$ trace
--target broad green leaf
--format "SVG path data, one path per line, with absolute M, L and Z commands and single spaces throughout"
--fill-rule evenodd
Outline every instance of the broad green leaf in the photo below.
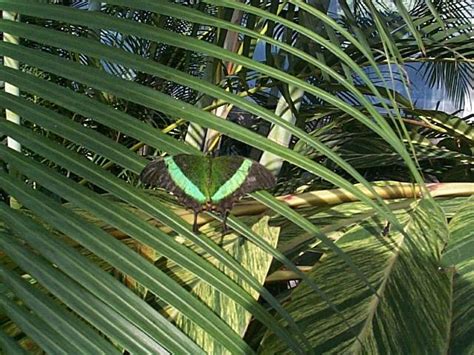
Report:
M 244 334 L 251 319 L 251 314 L 246 311 L 240 306 L 205 283 L 199 282 L 192 286 L 192 293 L 213 309 L 239 334 Z M 233 238 L 233 243 L 227 246 L 228 252 L 244 267 L 251 272 L 262 285 L 268 272 L 272 258 L 271 256 L 247 240 L 242 240 L 241 237 Z M 179 314 L 175 319 L 178 325 L 209 353 L 218 354 L 229 354 L 226 350 L 211 338 L 207 334 Z M 274 247 L 277 245 L 279 230 L 278 228 L 268 226 L 268 217 L 263 217 L 252 226 L 252 230 L 268 243 Z M 240 283 L 242 281 L 231 271 L 224 266 L 220 265 L 217 260 L 211 260 L 225 273 Z M 253 297 L 258 298 L 259 294 L 253 290 L 247 288 L 247 291 L 251 293 Z
M 443 255 L 443 263 L 448 269 L 453 268 L 454 275 L 452 289 L 453 296 L 452 311 L 451 339 L 450 343 L 449 352 L 453 354 L 471 354 L 474 350 L 474 341 L 472 335 L 474 331 L 474 300 L 472 296 L 474 289 L 474 199 L 472 196 L 458 211 L 452 219 L 449 224 L 450 237 L 448 245 Z
M 346 254 L 326 236 L 320 232 L 319 228 L 306 219 L 301 216 L 283 203 L 271 198 L 267 192 L 255 192 L 254 195 L 260 202 L 268 206 L 272 206 L 272 209 L 280 213 L 287 218 L 292 221 L 307 232 L 311 233 L 321 240 L 322 243 L 329 248 L 343 260 L 349 267 L 353 273 L 357 275 L 370 291 L 376 293 L 371 283 L 359 269 L 357 265 L 352 261 L 350 256 Z
M 306 326 L 306 333 L 312 344 L 314 353 L 333 352 L 349 352 L 388 353 L 392 352 L 413 353 L 427 352 L 432 353 L 442 352 L 447 346 L 449 325 L 450 274 L 439 270 L 438 263 L 438 255 L 447 231 L 443 215 L 428 201 L 421 201 L 410 214 L 402 213 L 399 218 L 404 221 L 405 229 L 409 237 L 405 236 L 393 229 L 381 235 L 380 228 L 384 222 L 375 218 L 349 230 L 338 242 L 343 251 L 348 254 L 377 289 L 377 295 L 371 294 L 362 282 L 352 273 L 348 272 L 341 258 L 330 252 L 309 274 L 333 300 L 346 318 L 346 322 L 341 322 L 339 317 L 317 296 L 303 283 L 293 292 L 288 308 L 300 326 Z M 261 346 L 262 353 L 287 353 L 283 345 L 272 336 L 266 336 Z M 428 232 L 433 226 L 437 226 L 436 233 Z
M 443 264 L 447 267 L 455 266 L 458 271 L 462 273 L 465 267 L 467 267 L 467 271 L 471 270 L 470 264 L 472 260 L 470 260 L 474 254 L 474 228 L 471 228 L 474 221 L 474 199 L 470 198 L 463 207 L 462 206 L 452 219 L 449 225 L 450 237 L 448 245 L 443 253 Z

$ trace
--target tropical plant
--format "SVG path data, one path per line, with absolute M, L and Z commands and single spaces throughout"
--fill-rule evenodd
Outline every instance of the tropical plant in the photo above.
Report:
M 0 30 L 5 34 L 0 53 L 8 63 L 19 61 L 20 67 L 0 67 L 0 79 L 20 89 L 21 96 L 12 91 L 0 94 L 6 119 L 0 121 L 0 134 L 9 141 L 0 146 L 0 183 L 5 203 L 0 203 L 0 299 L 1 317 L 0 346 L 4 352 L 99 353 L 324 353 L 472 353 L 474 328 L 473 299 L 474 266 L 472 157 L 474 136 L 469 122 L 454 114 L 418 108 L 410 99 L 406 65 L 422 63 L 432 86 L 442 80 L 460 105 L 471 81 L 454 79 L 472 72 L 472 9 L 467 1 L 397 1 L 256 1 L 210 0 L 196 3 L 138 0 L 109 0 L 94 7 L 78 8 L 36 0 L 0 0 Z M 222 235 L 218 215 L 200 215 L 200 233 L 191 231 L 192 216 L 164 192 L 145 190 L 136 178 L 148 161 L 144 155 L 209 154 L 236 152 L 261 160 L 279 177 L 276 191 L 257 192 L 234 209 L 228 223 L 233 233 Z M 13 113 L 22 118 L 21 125 L 11 121 Z

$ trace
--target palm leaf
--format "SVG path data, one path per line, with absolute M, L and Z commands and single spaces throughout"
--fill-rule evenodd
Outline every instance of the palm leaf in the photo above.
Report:
M 359 29 L 355 35 L 328 15 L 299 0 L 272 4 L 269 10 L 235 1 L 208 1 L 192 7 L 165 2 L 135 1 L 131 10 L 128 1 L 110 0 L 102 11 L 86 11 L 34 1 L 1 0 L 0 9 L 19 12 L 27 23 L 0 20 L 0 30 L 24 38 L 21 44 L 0 43 L 0 54 L 23 62 L 23 71 L 0 67 L 0 78 L 22 89 L 23 97 L 0 93 L 0 106 L 23 116 L 23 126 L 0 121 L 0 133 L 22 143 L 24 155 L 0 146 L 0 158 L 15 175 L 0 171 L 1 188 L 24 205 L 18 212 L 1 204 L 0 267 L 0 304 L 5 314 L 0 341 L 4 349 L 19 350 L 13 337 L 22 331 L 46 352 L 154 352 L 199 353 L 207 351 L 250 353 L 255 350 L 242 338 L 252 317 L 261 323 L 260 332 L 267 332 L 264 344 L 304 354 L 315 335 L 303 333 L 298 316 L 281 305 L 281 295 L 274 295 L 262 286 L 273 258 L 304 282 L 294 294 L 305 291 L 328 316 L 328 324 L 338 324 L 344 341 L 331 343 L 334 348 L 346 346 L 359 329 L 348 327 L 351 316 L 341 298 L 349 294 L 334 292 L 342 283 L 326 287 L 328 280 L 306 275 L 291 262 L 295 252 L 329 252 L 322 262 L 347 270 L 348 290 L 355 285 L 367 304 L 377 299 L 374 293 L 400 281 L 387 264 L 416 280 L 426 275 L 439 250 L 438 234 L 446 230 L 440 211 L 426 200 L 409 215 L 386 204 L 362 173 L 322 141 L 307 133 L 298 120 L 296 126 L 243 96 L 268 98 L 266 87 L 296 88 L 320 105 L 316 109 L 353 118 L 385 144 L 420 183 L 422 178 L 402 138 L 411 143 L 398 108 L 410 106 L 383 86 L 375 86 L 360 64 L 368 65 L 382 83 L 386 80 L 377 65 L 385 61 L 398 63 L 421 48 L 447 56 L 443 41 L 462 51 L 469 37 L 468 27 L 457 43 L 448 32 L 441 36 L 427 18 L 412 20 L 404 10 L 402 18 L 410 32 L 406 51 L 397 49 L 398 37 L 383 21 L 384 14 L 367 4 L 366 9 L 381 34 L 375 38 L 386 49 L 382 55 L 369 48 L 374 39 Z M 230 226 L 248 240 L 230 235 L 222 246 L 210 229 L 203 229 L 210 238 L 192 233 L 182 213 L 160 195 L 146 192 L 134 185 L 147 160 L 135 153 L 136 147 L 153 146 L 159 154 L 200 153 L 195 149 L 157 129 L 180 118 L 164 130 L 184 137 L 186 121 L 213 130 L 283 160 L 302 171 L 316 175 L 361 200 L 358 214 L 322 228 L 303 210 L 294 210 L 266 192 L 252 196 L 265 204 L 256 209 L 281 216 L 258 222 L 253 230 L 249 227 L 256 219 L 230 217 Z M 206 112 L 224 105 L 233 105 L 267 121 L 330 160 L 351 177 L 338 175 L 333 169 L 289 147 L 283 147 L 259 134 Z M 288 71 L 251 59 L 249 43 L 274 46 L 295 64 L 317 75 Z M 222 63 L 230 63 L 236 72 L 224 73 L 222 83 L 203 81 L 193 60 L 218 64 L 205 70 L 223 68 Z M 360 310 L 359 316 L 392 323 L 395 318 L 392 307 L 375 305 L 370 316 Z M 243 55 L 221 47 L 228 31 L 244 35 Z M 421 292 L 445 293 L 444 276 L 425 278 Z M 459 128 L 456 121 L 435 122 L 453 136 L 470 137 L 467 125 Z M 274 248 L 278 236 L 272 222 L 281 223 L 281 237 L 297 232 L 293 250 L 282 240 L 279 251 Z M 290 21 L 301 10 L 311 23 L 324 22 L 325 32 Z M 191 104 L 198 92 L 216 101 L 204 111 Z M 390 221 L 394 227 L 393 240 L 377 244 L 385 229 L 378 219 Z M 317 58 L 294 44 L 292 36 L 319 48 Z M 227 20 L 235 11 L 259 25 L 241 25 Z M 428 330 L 445 329 L 443 304 L 440 319 L 430 319 Z M 357 248 L 378 254 L 374 260 L 363 259 Z M 164 117 L 159 124 L 143 117 L 143 112 Z M 342 225 L 362 221 L 369 231 Z M 348 242 L 351 234 L 363 235 L 353 246 Z M 401 302 L 394 291 L 383 300 Z M 110 275 L 111 271 L 124 276 L 126 285 Z M 347 95 L 340 95 L 333 85 L 341 86 Z M 277 41 L 277 33 L 284 33 L 286 42 Z M 164 84 L 149 88 L 149 79 Z M 445 346 L 442 336 L 432 346 Z M 423 245 L 422 234 L 434 237 Z M 407 244 L 412 233 L 416 237 L 413 246 Z M 354 85 L 353 72 L 363 85 Z M 252 79 L 260 83 L 247 91 Z M 436 221 L 426 222 L 426 212 Z M 318 85 L 322 76 L 329 85 Z M 221 300 L 230 312 L 222 312 Z M 169 18 L 176 18 L 175 31 Z M 407 272 L 400 261 L 412 267 Z M 119 49 L 110 45 L 118 39 Z M 387 246 L 396 251 L 394 259 Z M 250 208 L 250 202 L 238 208 Z M 80 37 L 94 32 L 96 36 Z

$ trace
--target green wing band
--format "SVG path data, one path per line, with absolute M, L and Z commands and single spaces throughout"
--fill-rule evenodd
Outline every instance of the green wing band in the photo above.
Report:
M 197 201 L 202 204 L 206 202 L 206 197 L 196 185 L 187 177 L 185 175 L 180 168 L 175 162 L 172 157 L 168 157 L 164 159 L 170 176 L 174 183 L 187 195 L 191 197 Z
M 250 159 L 245 159 L 230 179 L 229 179 L 212 195 L 211 200 L 213 203 L 217 203 L 221 200 L 227 197 L 237 190 L 247 178 L 250 169 L 253 163 Z

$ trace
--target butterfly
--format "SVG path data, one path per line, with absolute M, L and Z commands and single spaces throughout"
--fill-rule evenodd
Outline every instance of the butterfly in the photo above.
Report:
M 193 231 L 197 233 L 197 216 L 202 211 L 213 211 L 222 215 L 224 232 L 227 231 L 226 219 L 235 202 L 248 193 L 258 190 L 273 188 L 276 182 L 275 178 L 270 171 L 260 164 L 250 159 L 239 156 L 223 156 L 217 157 L 183 154 L 161 158 L 151 161 L 143 170 L 140 175 L 140 180 L 145 186 L 160 187 L 175 195 L 180 202 L 186 207 L 193 210 L 194 214 Z

